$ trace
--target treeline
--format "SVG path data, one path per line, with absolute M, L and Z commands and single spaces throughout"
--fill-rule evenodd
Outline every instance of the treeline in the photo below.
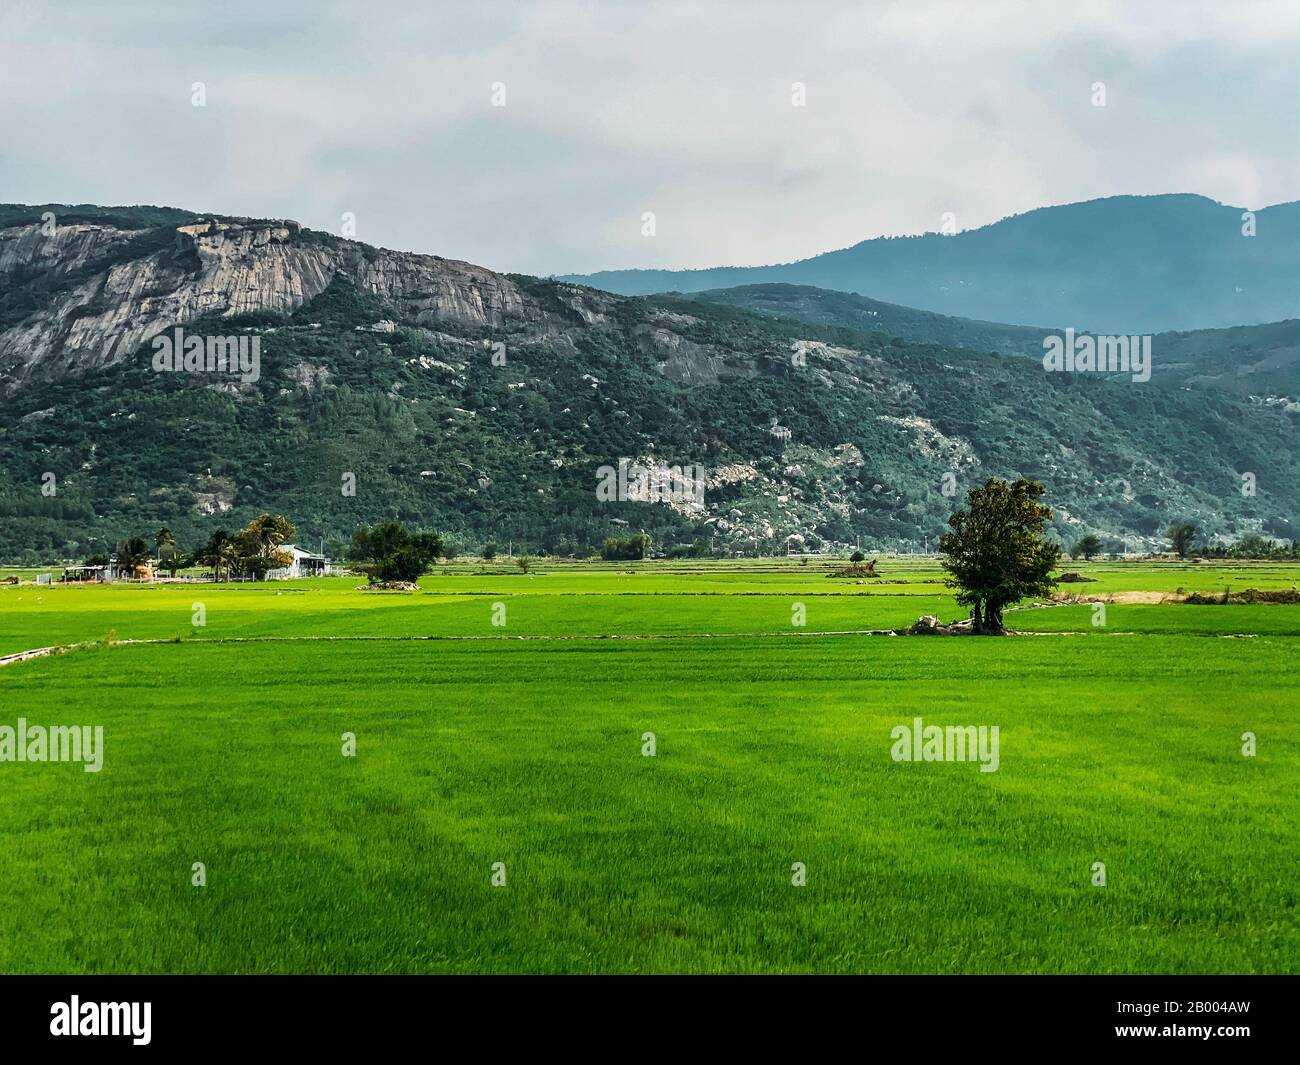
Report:
M 1256 534 L 1247 535 L 1233 543 L 1197 546 L 1202 533 L 1194 523 L 1178 522 L 1169 526 L 1164 533 L 1170 550 L 1181 559 L 1192 557 L 1245 560 L 1294 560 L 1300 557 L 1295 540 L 1281 542 Z M 1070 556 L 1089 561 L 1108 550 L 1096 534 L 1087 534 L 1078 539 L 1070 549 Z M 1120 545 L 1114 545 L 1108 551 L 1112 558 L 1119 557 Z
M 353 567 L 367 574 L 371 582 L 414 582 L 440 558 L 450 562 L 459 554 L 456 546 L 437 532 L 410 530 L 400 521 L 388 521 L 356 530 L 348 550 L 348 559 Z M 607 537 L 598 555 L 606 561 L 632 561 L 645 559 L 651 556 L 652 540 L 644 531 L 625 538 Z M 482 556 L 485 561 L 495 560 L 498 546 L 490 541 L 483 546 Z M 515 560 L 521 571 L 527 572 L 529 562 L 526 552 Z M 705 549 L 701 541 L 688 550 Z
M 112 558 L 104 554 L 92 554 L 84 559 L 85 566 L 106 565 L 114 561 L 120 568 L 133 569 L 149 565 L 156 557 L 159 569 L 168 570 L 173 577 L 179 570 L 196 567 L 207 567 L 219 578 L 237 576 L 261 579 L 270 571 L 292 565 L 293 554 L 283 546 L 292 543 L 296 535 L 295 525 L 282 515 L 263 513 L 235 533 L 222 528 L 212 532 L 207 541 L 189 552 L 182 550 L 171 530 L 165 525 L 152 536 L 152 543 L 140 536 L 129 537 L 116 547 Z
M 1216 545 L 1208 547 L 1199 552 L 1202 557 L 1211 558 L 1254 560 L 1278 560 L 1283 561 L 1300 559 L 1300 553 L 1296 540 L 1281 544 L 1257 535 L 1249 535 L 1230 545 Z

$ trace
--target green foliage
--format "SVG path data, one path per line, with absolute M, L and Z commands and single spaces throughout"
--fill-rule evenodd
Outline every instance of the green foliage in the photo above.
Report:
M 738 309 L 663 297 L 617 301 L 601 325 L 587 325 L 568 308 L 561 285 L 535 279 L 515 279 L 571 327 L 563 339 L 502 329 L 510 354 L 505 368 L 490 365 L 486 329 L 440 321 L 436 329 L 372 328 L 395 313 L 339 279 L 290 318 L 263 314 L 246 320 L 261 339 L 261 379 L 246 385 L 151 371 L 147 346 L 122 365 L 71 380 L 31 385 L 0 407 L 0 557 L 74 558 L 145 529 L 165 526 L 187 547 L 207 540 L 215 512 L 234 529 L 269 511 L 293 514 L 302 539 L 347 545 L 356 527 L 389 520 L 440 530 L 462 544 L 511 541 L 537 551 L 585 557 L 637 527 L 660 545 L 714 542 L 722 553 L 780 554 L 791 533 L 874 551 L 919 549 L 942 533 L 950 503 L 938 487 L 950 467 L 946 449 L 918 447 L 918 436 L 936 432 L 977 459 L 981 471 L 1051 483 L 1052 499 L 1091 529 L 1155 541 L 1173 507 L 1198 521 L 1208 536 L 1232 533 L 1247 519 L 1284 540 L 1295 538 L 1297 455 L 1295 417 L 1280 407 L 1225 400 L 1208 409 L 1202 396 L 1043 372 L 1036 363 L 951 347 L 887 342 L 879 335 L 761 317 Z M 599 468 L 652 451 L 667 464 L 754 467 L 756 477 L 710 486 L 704 515 L 659 503 L 599 500 Z M 685 351 L 707 352 L 696 376 L 675 377 L 646 338 L 667 320 Z M 840 346 L 850 353 L 835 358 L 812 351 L 804 368 L 791 365 L 791 345 L 800 338 Z M 1246 469 L 1258 474 L 1259 495 L 1249 500 L 1220 490 Z M 339 472 L 352 471 L 366 490 L 351 497 L 339 494 Z M 187 332 L 227 331 L 230 318 L 187 324 Z M 42 473 L 59 472 L 58 495 L 41 495 Z M 744 519 L 724 535 L 715 522 L 735 508 Z M 769 432 L 774 419 L 793 433 L 785 444 Z
M 1180 522 L 1172 525 L 1167 529 L 1165 534 L 1170 543 L 1170 547 L 1180 558 L 1186 558 L 1192 551 L 1199 531 L 1194 523 Z
M 236 564 L 241 574 L 261 579 L 271 570 L 288 566 L 293 562 L 292 553 L 282 549 L 282 545 L 289 543 L 296 537 L 295 526 L 281 515 L 265 513 L 253 520 L 238 533 L 234 542 L 237 559 Z
M 1003 609 L 1027 597 L 1049 595 L 1056 584 L 1051 572 L 1059 559 L 1060 548 L 1044 539 L 1043 532 L 1053 513 L 1039 501 L 1045 490 L 1040 483 L 1021 479 L 1009 485 L 1004 480 L 993 478 L 967 495 L 968 509 L 954 513 L 949 520 L 950 532 L 941 537 L 939 547 L 942 563 L 958 590 L 957 601 L 971 607 L 975 632 L 989 634 L 1003 633 Z
M 602 557 L 607 561 L 630 560 L 640 560 L 646 558 L 650 552 L 651 544 L 650 537 L 642 531 L 627 538 L 610 537 L 605 540 L 602 549 Z
M 349 557 L 352 563 L 370 576 L 372 581 L 394 581 L 415 582 L 447 547 L 441 537 L 431 532 L 411 532 L 401 522 L 389 521 L 377 524 L 372 528 L 360 528 L 353 536 Z
M 1103 544 L 1099 537 L 1093 534 L 1086 534 L 1076 541 L 1070 552 L 1071 556 L 1081 557 L 1089 561 L 1103 550 Z
M 1284 543 L 1279 543 L 1261 536 L 1253 534 L 1242 538 L 1238 541 L 1228 545 L 1213 545 L 1200 551 L 1204 556 L 1212 558 L 1275 560 L 1291 560 L 1300 558 L 1300 547 L 1295 540 Z
M 206 542 L 194 555 L 197 565 L 210 567 L 217 577 L 232 574 L 239 557 L 237 544 L 226 529 L 220 528 L 213 531 Z
M 120 566 L 132 568 L 144 565 L 151 559 L 149 544 L 142 537 L 131 537 L 124 541 L 117 549 L 117 561 Z

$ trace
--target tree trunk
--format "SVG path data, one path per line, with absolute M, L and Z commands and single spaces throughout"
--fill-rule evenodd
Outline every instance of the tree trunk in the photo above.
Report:
M 1005 635 L 1005 630 L 1002 615 L 1002 608 L 989 603 L 985 608 L 983 632 L 989 635 Z
M 972 620 L 972 632 L 975 634 L 981 634 L 983 625 L 982 608 L 981 600 L 976 599 L 973 604 L 971 616 Z

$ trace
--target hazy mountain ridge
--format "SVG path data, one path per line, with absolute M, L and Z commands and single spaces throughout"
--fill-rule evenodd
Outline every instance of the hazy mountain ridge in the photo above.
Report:
M 1011 325 L 947 316 L 837 291 L 784 284 L 765 284 L 691 293 L 688 298 L 816 324 L 875 332 L 917 343 L 926 343 L 1042 359 L 1044 338 L 1060 329 Z M 1300 400 L 1300 320 L 1291 320 L 1226 328 L 1160 333 L 1153 336 L 1153 384 L 1165 387 L 1189 387 L 1228 391 L 1243 398 Z
M 1046 481 L 1064 539 L 1086 530 L 1153 545 L 1169 520 L 1189 517 L 1213 533 L 1293 535 L 1296 418 L 1284 409 L 1045 371 L 1034 362 L 839 328 L 791 322 L 682 298 L 638 299 L 358 244 L 275 220 L 169 218 L 165 224 L 126 229 L 101 216 L 70 223 L 64 241 L 37 240 L 30 215 L 0 231 L 5 403 L 0 408 L 0 511 L 6 551 L 76 554 L 168 523 L 185 543 L 270 508 L 290 515 L 304 539 L 344 542 L 358 523 L 393 516 L 478 544 L 489 538 L 548 550 L 585 551 L 609 534 L 644 527 L 659 544 L 704 540 L 730 550 L 783 550 L 786 536 L 884 547 L 932 542 L 961 492 L 989 475 L 1028 475 Z M 178 323 L 191 333 L 250 334 L 260 341 L 258 380 L 152 370 L 148 336 Z M 705 505 L 598 501 L 599 470 L 620 461 L 705 466 L 709 483 Z M 1243 471 L 1258 477 L 1258 496 L 1239 492 Z M 339 489 L 344 473 L 356 477 L 355 497 Z M 58 492 L 41 492 L 50 473 Z
M 873 239 L 799 261 L 775 265 L 694 270 L 615 270 L 559 278 L 633 296 L 674 291 L 685 293 L 763 283 L 788 283 L 856 293 L 879 300 L 954 316 L 1020 325 L 1049 323 L 1106 333 L 1152 333 L 1270 322 L 1297 316 L 1296 292 L 1300 290 L 1300 202 L 1281 203 L 1255 212 L 1255 236 L 1243 236 L 1243 211 L 1193 194 L 1122 196 L 1038 209 L 976 229 L 955 233 Z

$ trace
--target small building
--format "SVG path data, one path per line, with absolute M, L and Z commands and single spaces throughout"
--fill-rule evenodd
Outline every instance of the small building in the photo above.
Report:
M 281 549 L 292 554 L 293 559 L 290 565 L 268 571 L 265 578 L 269 580 L 292 579 L 309 577 L 328 576 L 331 571 L 331 561 L 327 556 L 302 550 L 291 544 L 285 544 Z
M 135 566 L 123 565 L 114 558 L 105 564 L 87 565 L 76 565 L 65 567 L 61 581 L 66 582 L 109 582 L 119 580 L 141 580 L 148 581 L 153 579 L 152 559 Z

